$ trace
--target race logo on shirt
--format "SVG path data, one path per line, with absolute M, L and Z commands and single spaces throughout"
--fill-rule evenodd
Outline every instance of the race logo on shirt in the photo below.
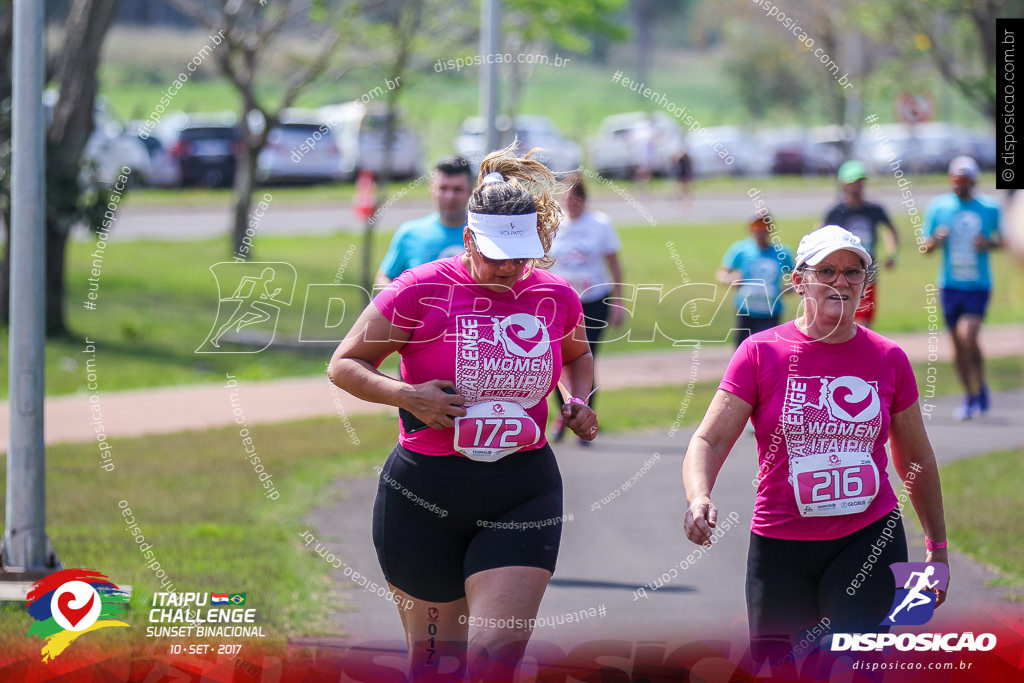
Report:
M 975 241 L 982 232 L 981 218 L 976 212 L 963 210 L 956 213 L 951 220 L 952 226 L 947 242 L 947 247 L 949 251 L 949 263 L 952 277 L 957 280 L 964 281 L 973 281 L 978 279 L 980 272 L 979 267 L 978 252 Z
M 791 457 L 836 452 L 856 452 L 871 453 L 881 428 L 880 401 L 876 382 L 868 382 L 855 376 L 829 377 L 795 377 L 789 377 L 784 406 L 783 422 L 788 451 Z
M 870 505 L 878 491 L 880 482 L 878 470 L 872 459 L 874 444 L 881 428 L 881 406 L 876 383 L 852 376 L 836 377 L 792 377 L 788 379 L 782 419 L 789 459 L 789 480 L 793 488 L 797 507 L 803 517 L 846 515 L 863 511 Z
M 759 257 L 750 263 L 749 270 L 749 277 L 745 278 L 740 287 L 739 294 L 747 314 L 762 316 L 770 316 L 778 290 L 777 284 L 780 272 L 779 262 L 775 258 Z
M 553 355 L 548 329 L 542 320 L 531 314 L 517 313 L 506 316 L 462 315 L 457 317 L 456 372 L 455 383 L 468 404 L 497 400 L 513 401 L 529 409 L 546 396 L 553 373 Z

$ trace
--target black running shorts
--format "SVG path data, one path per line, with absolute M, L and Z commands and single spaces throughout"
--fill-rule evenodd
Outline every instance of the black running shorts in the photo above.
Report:
M 420 454 L 396 444 L 382 470 L 373 512 L 373 538 L 381 568 L 388 582 L 415 599 L 441 603 L 455 601 L 465 596 L 464 582 L 467 576 L 481 571 L 506 566 L 532 566 L 554 571 L 560 540 L 562 517 L 562 480 L 550 446 L 511 454 L 495 462 L 478 462 L 458 455 L 434 456 Z

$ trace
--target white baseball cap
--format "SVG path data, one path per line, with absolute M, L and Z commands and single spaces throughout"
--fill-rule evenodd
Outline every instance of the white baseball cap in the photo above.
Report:
M 971 178 L 972 180 L 977 178 L 979 171 L 979 167 L 976 161 L 971 156 L 961 155 L 951 160 L 948 170 L 949 176 L 966 176 Z
M 817 265 L 827 256 L 837 251 L 846 249 L 855 252 L 863 259 L 865 266 L 872 264 L 872 258 L 868 251 L 863 247 L 861 241 L 857 236 L 837 225 L 826 225 L 803 236 L 799 243 L 795 262 L 797 267 L 805 264 L 812 267 Z

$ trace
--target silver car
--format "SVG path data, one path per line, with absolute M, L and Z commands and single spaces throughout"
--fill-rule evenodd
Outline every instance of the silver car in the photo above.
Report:
M 305 115 L 300 112 L 290 111 L 282 114 L 281 122 L 269 132 L 266 143 L 257 160 L 257 177 L 260 182 L 334 182 L 342 179 L 341 154 L 329 125 L 313 114 Z

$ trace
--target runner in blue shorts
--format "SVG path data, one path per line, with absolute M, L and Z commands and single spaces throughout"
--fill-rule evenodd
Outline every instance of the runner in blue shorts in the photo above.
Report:
M 954 347 L 955 364 L 959 378 L 965 390 L 964 403 L 953 412 L 956 419 L 967 420 L 989 410 L 989 393 L 984 377 L 983 357 L 978 341 L 979 332 L 986 310 L 992 286 L 992 278 L 988 252 L 1003 245 L 1000 230 L 1000 212 L 997 204 L 989 198 L 973 194 L 979 167 L 972 157 L 959 156 L 949 164 L 949 178 L 953 191 L 935 198 L 928 206 L 924 231 L 925 239 L 924 248 L 926 254 L 941 246 L 943 250 L 938 282 L 947 327 L 950 331 Z

